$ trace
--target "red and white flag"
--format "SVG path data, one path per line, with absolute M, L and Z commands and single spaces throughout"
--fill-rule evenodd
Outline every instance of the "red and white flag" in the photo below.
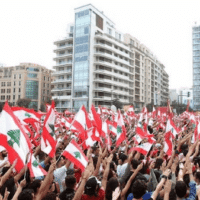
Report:
M 47 154 L 52 158 L 53 158 L 56 152 L 56 145 L 55 128 L 55 104 L 53 101 L 52 104 L 50 108 L 47 113 L 44 123 L 41 139 L 41 150 Z
M 166 128 L 166 132 L 167 132 L 171 131 L 173 139 L 175 138 L 179 131 L 178 129 L 175 125 L 171 118 L 169 118 L 167 122 Z
M 123 117 L 120 111 L 121 110 L 118 110 L 118 114 L 116 119 L 117 125 L 117 133 L 116 142 L 116 146 L 119 146 L 126 138 L 126 129 L 124 123 Z
M 152 144 L 147 142 L 148 143 L 145 143 L 141 144 L 134 148 L 134 150 L 139 152 L 144 155 L 148 155 L 147 154 L 151 148 Z
M 25 133 L 23 128 L 22 128 L 20 123 L 18 119 L 14 114 L 7 102 L 6 102 L 0 117 L 0 146 L 2 146 L 7 150 L 8 154 L 8 159 L 10 162 L 12 164 L 16 158 L 18 159 L 17 164 L 15 168 L 18 173 L 22 168 L 23 168 L 26 163 L 26 159 L 29 152 L 30 154 L 32 145 L 29 139 L 27 134 Z
M 32 177 L 36 177 L 45 176 L 47 173 L 39 164 L 37 160 L 35 158 L 33 154 L 32 154 L 30 158 L 30 160 L 28 164 L 28 167 L 30 172 L 30 176 Z
M 169 132 L 166 132 L 164 138 L 165 142 L 164 143 L 164 152 L 169 156 L 173 155 L 172 154 L 173 148 L 172 138 L 172 134 L 170 130 Z
M 80 147 L 75 141 L 76 140 L 72 140 L 69 144 L 65 149 L 63 153 L 63 155 L 78 167 L 83 171 L 84 171 L 88 163 L 88 159 L 83 152 Z
M 89 118 L 88 114 L 84 105 L 79 109 L 79 110 L 77 114 L 76 114 L 74 119 L 71 125 L 72 126 L 74 126 L 79 133 L 79 137 L 83 142 L 86 138 L 86 130 L 90 129 L 92 126 L 91 127 L 91 122 Z

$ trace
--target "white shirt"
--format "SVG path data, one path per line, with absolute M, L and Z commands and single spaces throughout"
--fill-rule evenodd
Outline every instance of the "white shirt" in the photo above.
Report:
M 62 192 L 64 189 L 62 183 L 65 179 L 67 170 L 66 166 L 65 165 L 61 167 L 56 169 L 54 172 L 54 181 L 57 182 L 58 182 L 60 188 L 60 192 Z
M 125 171 L 127 167 L 128 163 L 126 163 L 122 165 L 118 165 L 117 168 L 117 173 L 119 178 L 122 178 L 125 173 Z

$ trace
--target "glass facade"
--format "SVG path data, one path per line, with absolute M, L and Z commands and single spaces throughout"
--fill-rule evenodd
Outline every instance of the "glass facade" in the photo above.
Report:
M 193 95 L 194 109 L 196 110 L 200 110 L 200 26 L 198 27 L 193 27 L 193 31 L 192 35 L 193 39 Z
M 75 26 L 74 53 L 74 60 L 73 87 L 73 97 L 86 98 L 84 97 L 88 98 L 89 78 L 89 60 L 90 30 L 90 22 L 91 24 L 90 10 L 85 10 L 75 14 Z M 88 100 L 80 100 L 76 99 L 78 100 L 74 100 L 74 108 L 79 109 L 83 103 L 87 108 L 88 101 L 87 103 Z
M 28 73 L 28 78 L 37 78 L 37 74 L 32 73 Z
M 26 83 L 26 98 L 35 99 L 37 100 L 38 98 L 38 90 L 39 84 L 38 86 L 38 81 L 27 80 Z

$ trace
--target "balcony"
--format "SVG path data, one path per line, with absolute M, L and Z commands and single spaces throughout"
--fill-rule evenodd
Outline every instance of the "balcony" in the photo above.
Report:
M 67 95 L 66 95 L 64 96 L 52 96 L 53 99 L 64 100 L 70 100 L 72 96 L 70 95 L 71 96 Z
M 67 82 L 71 82 L 73 80 L 71 79 L 58 79 L 54 81 L 51 83 L 56 83 Z
M 67 61 L 69 62 L 64 62 L 58 63 L 54 66 L 53 67 L 55 70 L 57 67 L 64 66 L 72 65 L 73 62 L 71 61 Z
M 68 44 L 61 46 L 57 46 L 57 47 L 54 51 L 55 53 L 61 50 L 70 49 L 74 48 L 73 47 L 73 44 Z
M 71 90 L 71 87 L 65 87 L 61 88 L 55 88 L 50 91 L 54 92 L 59 92 L 69 90 Z
M 64 54 L 57 55 L 55 58 L 53 58 L 54 61 L 58 60 L 62 58 L 72 57 L 73 53 L 72 51 L 72 53 Z
M 95 87 L 94 90 L 96 91 L 100 91 L 111 92 L 113 90 L 111 88 L 101 87 Z
M 92 98 L 96 99 L 105 100 L 111 101 L 113 99 L 111 97 L 103 96 L 95 96 Z
M 64 74 L 67 74 L 72 72 L 72 70 L 64 70 L 60 71 L 57 71 L 52 73 L 53 76 Z

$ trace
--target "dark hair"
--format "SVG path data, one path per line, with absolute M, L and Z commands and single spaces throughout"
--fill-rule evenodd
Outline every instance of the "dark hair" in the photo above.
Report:
M 147 186 L 145 182 L 141 180 L 136 180 L 133 184 L 131 189 L 133 194 L 134 198 L 138 199 L 142 197 L 146 192 L 147 188 Z
M 26 200 L 24 199 L 29 200 L 33 200 L 33 195 L 31 194 L 35 192 L 34 191 L 30 189 L 26 189 L 24 190 L 19 194 L 18 199 L 19 200 Z
M 41 200 L 56 200 L 57 195 L 55 193 L 51 192 L 47 193 L 47 195 Z
M 183 144 L 183 146 L 182 144 L 180 148 L 182 151 L 188 149 L 188 145 L 186 144 Z
M 98 161 L 98 157 L 96 156 L 91 158 L 93 159 L 94 170 L 95 168 L 96 170 L 96 166 Z
M 157 169 L 161 169 L 160 168 L 163 162 L 163 159 L 161 158 L 157 158 L 155 163 L 155 167 L 153 168 Z
M 134 160 L 131 160 L 131 164 L 133 169 L 137 169 L 139 163 L 138 162 L 136 159 L 132 159 Z
M 85 186 L 85 194 L 91 196 L 96 196 L 97 198 L 98 194 L 96 190 L 97 185 L 98 185 L 95 177 L 91 177 L 93 178 L 89 178 L 86 183 Z
M 28 188 L 28 189 L 32 189 L 34 192 L 35 195 L 37 193 L 37 189 L 40 188 L 41 184 L 41 180 L 37 179 L 35 180 L 31 183 L 30 184 Z
M 186 156 L 188 152 L 188 149 L 184 149 L 183 151 L 183 155 Z
M 189 174 L 185 174 L 183 177 L 183 180 L 188 188 L 189 188 L 190 177 Z
M 119 182 L 118 182 L 117 178 L 113 178 L 115 177 L 112 178 L 111 177 L 107 183 L 106 190 L 105 194 L 106 192 L 106 199 L 108 200 L 112 200 L 112 194 L 114 190 L 115 192 L 115 189 L 119 186 Z
M 122 162 L 123 164 L 124 162 L 128 157 L 128 156 L 122 153 L 121 153 L 119 157 L 120 160 L 121 158 Z
M 195 177 L 195 178 L 200 180 L 200 172 L 196 172 Z
M 175 188 L 176 193 L 179 198 L 181 198 L 185 196 L 187 191 L 187 187 L 185 183 L 186 182 L 181 181 L 177 181 Z
M 172 189 L 169 194 L 169 199 L 172 200 L 176 200 L 176 194 L 175 189 Z
M 69 188 L 73 189 L 75 184 L 76 184 L 76 178 L 72 175 L 70 175 L 66 177 L 65 180 L 66 187 Z
M 9 167 L 3 167 L 1 175 L 2 176 L 11 168 Z

